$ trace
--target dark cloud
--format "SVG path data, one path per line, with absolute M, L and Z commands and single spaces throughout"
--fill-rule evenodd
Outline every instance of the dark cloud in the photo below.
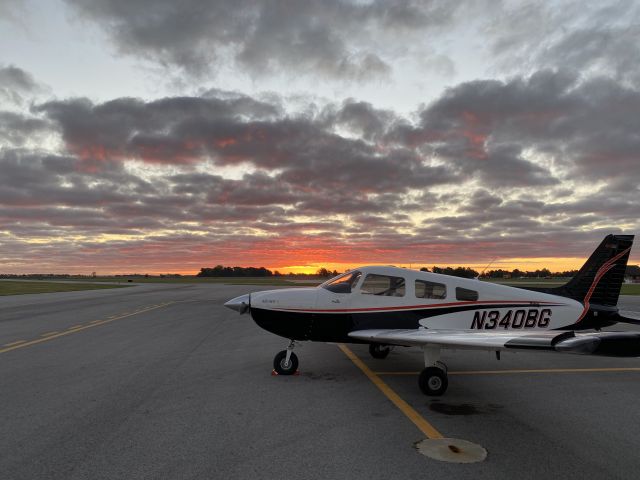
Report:
M 385 110 L 377 109 L 368 102 L 357 101 L 353 99 L 347 99 L 339 106 L 329 105 L 321 112 L 319 120 L 329 128 L 346 130 L 352 134 L 369 141 L 378 141 L 394 123 L 401 121 L 399 117 L 391 111 Z
M 51 133 L 52 128 L 49 122 L 32 116 L 24 115 L 20 113 L 4 111 L 0 111 L 0 141 L 5 145 L 10 145 L 14 147 L 19 147 L 31 140 L 41 140 L 42 136 Z
M 90 207 L 97 208 L 109 203 L 130 201 L 129 192 L 136 191 L 139 185 L 147 183 L 140 179 L 127 174 L 120 165 L 112 164 L 105 165 L 99 177 L 83 170 L 78 160 L 72 157 L 18 150 L 5 149 L 0 151 L 0 167 L 2 171 L 0 178 L 0 204 L 13 207 L 34 206 Z
M 592 3 L 569 1 L 556 2 L 514 2 L 505 6 L 497 17 L 488 17 L 485 22 L 484 33 L 489 35 L 492 56 L 511 71 L 531 71 L 541 68 L 560 68 L 574 70 L 584 76 L 608 76 L 628 85 L 640 86 L 640 67 L 636 59 L 640 56 L 640 7 L 634 2 L 611 0 Z
M 15 66 L 10 65 L 8 66 L 0 66 L 0 101 L 5 101 L 14 104 L 22 104 L 27 96 L 29 96 L 41 89 L 39 85 L 30 74 Z
M 273 185 L 263 191 L 263 198 L 242 200 L 244 192 L 256 194 L 241 188 L 246 183 L 227 180 L 217 176 L 178 175 L 148 180 L 129 172 L 118 162 L 104 163 L 99 171 L 82 169 L 82 162 L 72 157 L 45 155 L 19 150 L 0 151 L 0 166 L 3 174 L 0 178 L 0 205 L 5 207 L 0 213 L 0 219 L 6 221 L 45 222 L 54 227 L 86 227 L 86 231 L 97 231 L 104 233 L 115 230 L 135 234 L 146 228 L 161 229 L 183 228 L 189 230 L 214 222 L 266 221 L 275 216 L 285 216 L 285 210 L 272 200 L 265 206 L 265 200 Z M 234 196 L 214 195 L 228 189 Z M 187 225 L 197 221 L 199 226 Z M 290 202 L 286 197 L 279 200 Z
M 410 35 L 441 28 L 451 22 L 458 5 L 453 2 L 434 0 L 423 2 L 404 0 L 398 2 L 334 0 L 319 2 L 292 2 L 284 0 L 245 0 L 221 1 L 191 0 L 180 2 L 147 0 L 125 1 L 120 0 L 92 1 L 66 0 L 81 16 L 95 22 L 107 31 L 121 52 L 151 59 L 165 65 L 180 67 L 190 74 L 201 75 L 215 70 L 215 64 L 231 58 L 245 70 L 253 74 L 278 73 L 284 69 L 300 74 L 321 75 L 334 78 L 346 78 L 364 81 L 388 75 L 391 67 L 378 50 L 385 50 L 386 38 L 403 39 L 407 44 L 412 42 Z
M 387 135 L 391 142 L 412 146 L 425 154 L 433 155 L 448 162 L 462 174 L 477 176 L 484 184 L 497 187 L 552 186 L 564 179 L 596 182 L 623 178 L 639 180 L 640 118 L 636 113 L 640 107 L 640 91 L 605 77 L 584 79 L 563 71 L 544 70 L 526 78 L 518 77 L 508 81 L 487 80 L 464 83 L 452 88 L 421 112 L 419 126 L 400 125 Z
M 623 27 L 607 27 L 599 25 L 570 32 L 547 50 L 544 54 L 540 54 L 540 60 L 559 66 L 569 66 L 579 71 L 609 75 L 628 84 L 640 86 L 640 67 L 637 62 L 640 57 L 640 24 L 636 24 Z M 635 22 L 640 22 L 640 16 L 636 16 Z
M 271 176 L 250 175 L 229 190 L 229 181 L 220 191 L 210 192 L 210 198 L 230 198 L 242 202 L 254 197 L 269 188 L 298 207 L 305 209 L 327 208 L 327 203 L 332 203 L 334 212 L 355 209 L 369 203 L 368 211 L 375 208 L 376 202 L 369 197 L 373 194 L 400 194 L 411 188 L 425 188 L 453 181 L 451 171 L 445 166 L 426 165 L 422 157 L 402 146 L 382 149 L 365 139 L 341 136 L 334 131 L 345 125 L 355 131 L 366 130 L 373 135 L 381 134 L 393 118 L 389 112 L 377 111 L 367 104 L 347 103 L 331 114 L 324 112 L 317 118 L 306 116 L 289 117 L 275 107 L 249 100 L 215 98 L 208 96 L 175 98 L 149 102 L 133 99 L 121 99 L 96 105 L 86 100 L 74 100 L 50 102 L 37 107 L 36 111 L 43 113 L 58 125 L 70 151 L 84 160 L 123 160 L 133 158 L 155 163 L 176 164 L 190 164 L 209 159 L 219 166 L 248 166 L 272 172 Z
M 241 123 L 246 116 L 256 121 L 268 119 L 278 113 L 278 107 L 256 101 L 246 96 L 228 96 L 223 99 L 213 98 L 208 95 L 204 97 L 176 97 L 147 102 L 131 98 L 123 98 L 95 105 L 87 99 L 75 99 L 45 103 L 36 108 L 36 112 L 43 112 L 60 125 L 63 137 L 71 151 L 83 158 L 94 158 L 99 160 L 135 157 L 158 163 L 188 163 L 198 158 L 211 142 L 215 146 L 224 145 L 228 128 L 235 122 Z M 211 133 L 212 128 L 215 136 L 202 141 L 201 136 Z

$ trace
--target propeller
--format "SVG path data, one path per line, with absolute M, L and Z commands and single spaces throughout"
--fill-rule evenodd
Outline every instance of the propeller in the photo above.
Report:
M 234 298 L 225 303 L 224 306 L 233 310 L 237 311 L 242 314 L 249 312 L 251 307 L 251 293 L 243 295 Z

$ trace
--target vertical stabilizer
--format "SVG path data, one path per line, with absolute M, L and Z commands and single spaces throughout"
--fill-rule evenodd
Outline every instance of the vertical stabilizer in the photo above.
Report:
M 565 296 L 586 303 L 604 306 L 616 306 L 624 278 L 627 263 L 634 237 L 633 235 L 608 235 L 601 243 L 574 277 L 568 283 L 561 287 L 549 289 L 549 293 Z

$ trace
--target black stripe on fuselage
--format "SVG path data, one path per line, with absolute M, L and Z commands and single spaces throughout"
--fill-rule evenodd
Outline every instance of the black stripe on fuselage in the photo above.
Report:
M 348 333 L 355 330 L 352 315 L 347 313 L 341 314 L 327 314 L 307 312 L 290 312 L 256 308 L 251 307 L 251 316 L 260 327 L 272 333 L 289 339 L 340 342 L 352 342 L 353 340 L 348 337 Z
M 261 328 L 278 335 L 289 339 L 334 342 L 355 342 L 348 335 L 351 331 L 373 329 L 417 329 L 421 319 L 465 311 L 482 310 L 492 310 L 506 308 L 540 308 L 539 304 L 532 303 L 528 305 L 517 303 L 511 304 L 502 303 L 498 304 L 471 304 L 445 307 L 410 310 L 360 311 L 334 313 L 314 311 L 298 312 L 255 308 L 251 307 L 251 315 L 254 320 Z M 548 304 L 544 306 L 560 306 Z

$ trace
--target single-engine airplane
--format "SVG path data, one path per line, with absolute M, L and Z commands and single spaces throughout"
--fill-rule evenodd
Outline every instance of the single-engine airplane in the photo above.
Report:
M 517 288 L 482 281 L 388 266 L 369 266 L 355 269 L 331 279 L 315 288 L 298 288 L 264 291 L 238 296 L 224 305 L 241 313 L 249 313 L 261 328 L 290 340 L 288 347 L 274 357 L 274 370 L 281 375 L 291 375 L 298 369 L 298 359 L 293 351 L 296 341 L 312 341 L 369 344 L 369 352 L 375 358 L 386 358 L 392 346 L 419 347 L 423 349 L 425 366 L 419 376 L 419 386 L 424 395 L 441 396 L 448 387 L 447 368 L 439 359 L 442 349 L 478 349 L 499 352 L 520 350 L 621 357 L 640 357 L 640 332 L 602 332 L 601 328 L 620 322 L 640 325 L 640 313 L 618 311 L 617 303 L 633 240 L 632 235 L 607 235 L 575 276 L 565 285 L 552 288 Z

